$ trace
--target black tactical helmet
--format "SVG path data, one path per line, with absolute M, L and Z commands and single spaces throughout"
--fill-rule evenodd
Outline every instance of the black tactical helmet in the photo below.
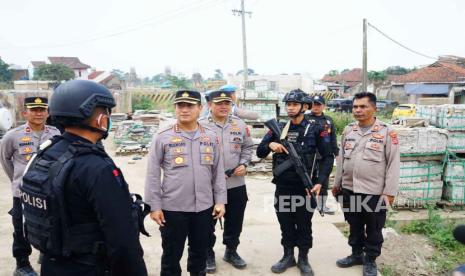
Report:
M 285 94 L 285 95 L 282 101 L 287 103 L 288 102 L 304 103 L 305 92 L 300 89 L 295 89 Z
M 307 95 L 305 95 L 303 99 L 303 103 L 305 104 L 312 105 L 313 101 L 313 98 L 311 96 Z
M 84 80 L 72 80 L 59 85 L 54 91 L 49 102 L 49 112 L 51 117 L 69 117 L 79 119 L 86 119 L 90 117 L 97 106 L 106 107 L 110 109 L 116 106 L 115 101 L 110 91 L 104 86 L 92 81 Z

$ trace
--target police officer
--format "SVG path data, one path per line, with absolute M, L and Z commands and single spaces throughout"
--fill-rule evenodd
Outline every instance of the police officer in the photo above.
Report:
M 386 209 L 385 202 L 392 204 L 397 193 L 400 167 L 399 143 L 396 132 L 388 125 L 377 119 L 374 115 L 376 111 L 376 96 L 368 92 L 362 92 L 355 95 L 353 106 L 353 113 L 357 122 L 349 124 L 343 131 L 340 152 L 341 157 L 338 161 L 336 177 L 332 193 L 336 196 L 342 193 L 345 219 L 350 224 L 350 233 L 348 242 L 352 249 L 351 255 L 336 262 L 339 267 L 347 267 L 363 264 L 363 275 L 369 276 L 377 275 L 377 267 L 375 261 L 380 254 L 383 241 L 382 229 L 386 220 Z
M 50 103 L 50 114 L 56 122 L 63 126 L 65 131 L 61 137 L 57 137 L 34 158 L 23 179 L 22 189 L 25 223 L 31 241 L 43 241 L 43 236 L 48 237 L 45 243 L 41 242 L 35 243 L 43 247 L 44 258 L 42 262 L 41 275 L 45 276 L 54 275 L 102 275 L 107 271 L 111 275 L 147 275 L 142 249 L 139 241 L 138 230 L 132 216 L 131 201 L 127 185 L 120 171 L 98 143 L 102 139 L 106 137 L 111 124 L 110 117 L 111 109 L 116 105 L 111 92 L 103 86 L 92 81 L 72 80 L 58 86 L 53 93 Z M 42 183 L 44 175 L 53 180 L 53 187 L 54 197 L 46 197 L 47 204 L 41 204 L 39 193 L 30 193 L 30 187 L 35 183 Z M 42 218 L 35 217 L 35 221 L 28 221 L 38 213 L 50 210 L 52 216 L 60 213 L 60 217 L 50 217 L 49 222 L 61 222 L 50 232 L 44 232 L 49 228 L 44 228 L 40 231 L 36 230 L 37 225 L 44 225 Z M 55 166 L 60 164 L 74 164 L 58 170 Z M 43 165 L 54 164 L 43 174 Z M 60 173 L 66 170 L 66 176 Z M 64 211 L 58 213 L 57 208 Z
M 310 106 L 311 110 L 312 111 L 308 114 L 305 115 L 308 120 L 312 120 L 322 128 L 325 137 L 330 140 L 332 153 L 336 159 L 339 153 L 339 149 L 337 145 L 337 135 L 335 126 L 331 117 L 325 114 L 324 115 L 325 104 L 325 100 L 323 96 L 316 95 L 312 97 L 312 102 Z M 325 182 L 326 183 L 322 183 L 322 188 L 318 202 L 319 205 L 325 213 L 333 216 L 335 212 L 326 206 L 326 203 L 328 194 L 329 178 L 327 178 Z M 318 168 L 320 160 L 321 160 L 317 154 L 317 159 L 313 161 L 317 164 Z M 314 171 L 314 176 L 317 176 L 318 170 Z
M 23 112 L 26 122 L 25 124 L 16 128 L 11 130 L 3 137 L 0 150 L 0 158 L 2 166 L 6 173 L 12 183 L 13 203 L 13 207 L 9 213 L 12 217 L 14 230 L 13 237 L 13 255 L 16 259 L 16 269 L 13 275 L 36 275 L 29 262 L 29 256 L 31 253 L 31 247 L 29 242 L 24 238 L 22 218 L 22 211 L 19 188 L 26 165 L 32 156 L 38 151 L 39 145 L 56 135 L 60 135 L 60 132 L 55 128 L 45 124 L 48 116 L 48 99 L 44 97 L 27 97 L 24 101 L 25 110 Z
M 274 175 L 272 182 L 276 184 L 275 201 L 275 207 L 278 220 L 280 224 L 282 238 L 281 243 L 284 248 L 284 255 L 281 260 L 271 267 L 272 272 L 281 273 L 290 267 L 296 265 L 294 254 L 294 246 L 299 247 L 299 256 L 297 265 L 303 275 L 314 275 L 308 260 L 308 252 L 312 245 L 312 236 L 311 221 L 313 214 L 313 209 L 317 206 L 308 206 L 309 196 L 304 188 L 304 184 L 292 166 L 279 175 Z M 322 165 L 318 179 L 314 184 L 312 191 L 318 194 L 321 188 L 321 183 L 325 182 L 332 169 L 333 158 L 329 142 L 321 136 L 322 131 L 318 125 L 309 121 L 304 118 L 304 112 L 303 101 L 304 95 L 301 90 L 288 92 L 283 100 L 286 104 L 286 110 L 290 120 L 287 134 L 286 139 L 296 147 L 309 171 L 312 169 L 310 160 L 317 150 L 322 157 Z M 265 136 L 257 148 L 257 157 L 265 158 L 272 150 L 273 154 L 273 170 L 288 160 L 287 152 L 283 145 L 279 143 L 279 137 L 270 131 Z M 300 202 L 306 204 L 294 204 Z
M 152 206 L 151 218 L 160 226 L 163 252 L 161 262 L 161 275 L 181 275 L 181 268 L 179 262 L 182 256 L 186 238 L 188 238 L 189 252 L 187 269 L 191 275 L 205 275 L 206 258 L 210 232 L 213 219 L 219 219 L 224 215 L 227 196 L 223 160 L 217 135 L 213 130 L 201 125 L 197 121 L 202 107 L 200 103 L 201 97 L 199 92 L 187 90 L 176 91 L 175 100 L 175 111 L 177 120 L 174 125 L 161 129 L 153 138 L 149 155 L 145 189 L 146 202 Z M 163 169 L 163 177 L 160 175 Z
M 232 101 L 231 94 L 221 91 L 215 91 L 210 94 L 211 102 L 209 103 L 210 115 L 199 122 L 215 130 L 219 138 L 223 151 L 224 169 L 228 171 L 226 177 L 228 202 L 224 219 L 224 225 L 223 242 L 226 246 L 226 250 L 223 259 L 239 269 L 245 268 L 247 264 L 238 254 L 236 250 L 239 243 L 239 238 L 242 228 L 247 199 L 248 200 L 244 177 L 246 173 L 246 168 L 252 157 L 253 149 L 253 142 L 250 136 L 250 132 L 245 123 L 237 117 L 231 114 Z M 216 239 L 214 232 L 216 223 L 216 219 L 212 225 L 210 241 L 207 258 L 207 273 L 212 273 L 216 271 L 215 255 L 213 249 Z

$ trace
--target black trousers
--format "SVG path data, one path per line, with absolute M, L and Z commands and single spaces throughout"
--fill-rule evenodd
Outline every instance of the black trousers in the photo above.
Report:
M 213 218 L 212 215 L 213 207 L 198 213 L 189 212 L 163 211 L 166 222 L 164 226 L 160 228 L 163 252 L 161 260 L 161 276 L 168 276 L 181 275 L 182 270 L 180 264 L 180 260 L 183 254 L 186 238 L 188 238 L 188 258 L 187 271 L 197 273 L 205 270 L 206 262 L 206 258 L 210 231 Z
M 386 220 L 386 207 L 383 196 L 377 195 L 358 194 L 343 188 L 342 193 L 342 199 L 345 219 L 350 224 L 350 231 L 348 243 L 352 248 L 353 253 L 358 254 L 365 252 L 367 256 L 374 258 L 378 257 L 380 255 L 383 241 L 382 228 L 384 227 Z M 368 209 L 358 203 L 365 202 Z
M 276 213 L 280 226 L 282 239 L 281 240 L 281 244 L 286 248 L 292 248 L 296 246 L 302 251 L 308 251 L 312 246 L 312 223 L 313 211 L 316 206 L 309 204 L 309 199 L 306 195 L 304 189 L 292 190 L 280 188 L 278 184 L 275 193 L 275 205 L 274 205 Z M 291 202 L 301 202 L 303 199 L 306 203 L 300 206 Z
M 12 252 L 14 257 L 19 260 L 28 258 L 32 251 L 30 243 L 26 239 L 24 235 L 23 227 L 22 208 L 21 199 L 17 197 L 13 197 L 13 207 L 9 213 L 12 217 L 12 221 L 14 230 L 13 235 L 13 239 Z
M 94 256 L 91 257 L 92 261 L 82 260 L 78 260 L 70 258 L 56 258 L 46 255 L 44 255 L 41 266 L 41 276 L 60 276 L 64 275 L 69 276 L 97 276 L 112 275 L 110 274 L 105 274 L 104 263 L 103 259 L 97 262 Z
M 240 235 L 242 231 L 245 210 L 248 200 L 246 186 L 235 187 L 237 188 L 228 189 L 227 194 L 228 203 L 225 207 L 226 211 L 224 218 L 223 245 L 224 244 L 229 248 L 236 249 L 240 242 Z M 211 227 L 209 248 L 212 252 L 214 246 L 216 242 L 215 229 L 216 223 L 217 225 L 217 220 L 214 220 Z

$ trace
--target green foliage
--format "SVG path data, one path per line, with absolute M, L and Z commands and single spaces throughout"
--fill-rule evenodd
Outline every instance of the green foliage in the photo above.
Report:
M 113 69 L 111 72 L 111 74 L 116 76 L 119 80 L 125 80 L 125 72 L 119 69 Z
M 329 76 L 334 76 L 339 75 L 339 71 L 337 70 L 330 70 L 328 73 Z
M 37 80 L 49 80 L 60 81 L 74 79 L 75 75 L 72 69 L 69 68 L 64 65 L 60 64 L 45 64 L 41 65 L 35 70 L 34 75 L 34 79 Z
M 435 254 L 433 255 L 431 267 L 435 273 L 444 273 L 450 271 L 459 264 L 465 263 L 465 247 L 456 241 L 453 237 L 453 230 L 456 224 L 444 220 L 433 206 L 428 206 L 428 219 L 423 221 L 415 221 L 401 228 L 402 233 L 415 233 L 425 235 L 432 243 L 437 250 Z
M 337 135 L 341 135 L 345 127 L 350 123 L 354 121 L 354 119 L 351 113 L 343 112 L 333 112 L 325 111 L 325 115 L 327 115 L 331 117 L 336 128 Z
M 132 109 L 133 111 L 138 110 L 148 110 L 153 109 L 153 103 L 151 99 L 145 96 L 141 96 L 143 97 L 133 97 L 132 100 Z
M 254 75 L 256 74 L 254 70 L 250 68 L 247 69 L 249 77 L 250 75 Z M 245 70 L 240 70 L 235 74 L 238 75 L 242 75 L 244 71 Z
M 380 271 L 383 276 L 394 276 L 399 275 L 396 272 L 394 267 L 389 265 L 386 265 L 382 267 Z
M 9 68 L 9 65 L 5 63 L 5 62 L 0 59 L 0 82 L 10 82 L 12 79 L 13 74 L 11 70 L 7 69 Z
M 385 73 L 389 75 L 402 75 L 407 74 L 412 71 L 413 71 L 413 69 L 409 69 L 399 66 L 390 66 L 384 70 L 384 74 Z
M 191 85 L 190 81 L 186 78 L 182 76 L 181 77 L 173 76 L 168 76 L 167 78 L 170 83 L 177 89 L 187 89 L 191 87 Z
M 381 82 L 387 79 L 387 76 L 385 72 L 381 71 L 369 71 L 368 74 L 368 79 L 375 82 Z
M 215 69 L 214 78 L 213 76 L 214 80 L 220 80 L 224 79 L 224 76 L 221 70 L 222 69 Z

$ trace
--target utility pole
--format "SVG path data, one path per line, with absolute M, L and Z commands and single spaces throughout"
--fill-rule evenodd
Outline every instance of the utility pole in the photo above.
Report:
M 233 9 L 232 11 L 234 15 L 241 15 L 242 23 L 242 31 L 243 51 L 243 78 L 244 78 L 243 82 L 244 96 L 243 94 L 244 100 L 246 97 L 246 85 L 248 78 L 247 54 L 246 41 L 246 33 L 245 18 L 245 14 L 248 14 L 250 17 L 252 13 L 250 12 L 245 11 L 244 2 L 244 0 L 241 0 L 241 10 L 239 10 Z
M 367 84 L 368 80 L 367 71 L 367 21 L 364 17 L 363 22 L 363 64 L 362 83 L 362 91 L 367 91 Z

